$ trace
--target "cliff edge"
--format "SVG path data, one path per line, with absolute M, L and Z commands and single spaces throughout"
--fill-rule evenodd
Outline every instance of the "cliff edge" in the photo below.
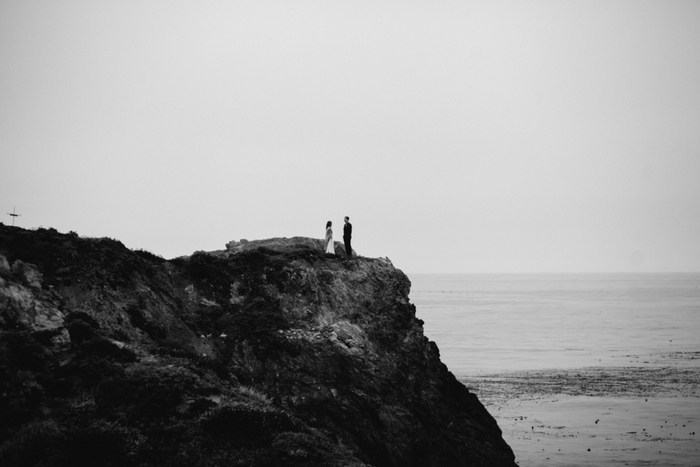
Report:
M 457 380 L 440 361 L 437 346 L 428 340 L 409 300 L 410 280 L 388 260 L 323 254 L 320 240 L 302 238 L 231 242 L 225 250 L 166 260 L 144 251 L 131 251 L 116 240 L 85 238 L 48 229 L 30 231 L 0 224 L 0 464 L 7 467 L 23 465 L 181 466 L 515 466 L 514 457 L 495 421 L 473 394 Z

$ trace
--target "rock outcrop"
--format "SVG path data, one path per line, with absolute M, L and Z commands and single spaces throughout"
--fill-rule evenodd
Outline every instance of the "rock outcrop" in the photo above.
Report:
M 0 225 L 0 465 L 216 466 L 515 466 L 514 457 L 495 422 L 475 396 L 457 380 L 440 361 L 437 346 L 428 340 L 409 300 L 410 280 L 387 260 L 324 254 L 319 240 L 301 238 L 229 243 L 225 251 L 201 252 L 168 261 L 144 251 L 131 251 L 113 239 L 89 239 L 45 229 L 31 231 Z

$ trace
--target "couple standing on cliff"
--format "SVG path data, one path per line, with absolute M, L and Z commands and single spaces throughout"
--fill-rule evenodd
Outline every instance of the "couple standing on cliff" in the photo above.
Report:
M 345 216 L 344 220 L 345 224 L 343 230 L 343 239 L 346 253 L 347 257 L 352 257 L 351 239 L 352 233 L 352 226 L 349 221 L 349 217 Z M 328 253 L 335 254 L 335 250 L 334 245 L 332 228 L 332 222 L 328 221 L 326 225 L 325 248 L 324 252 Z

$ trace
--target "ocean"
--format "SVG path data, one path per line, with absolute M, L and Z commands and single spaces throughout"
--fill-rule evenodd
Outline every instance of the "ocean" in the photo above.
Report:
M 631 365 L 657 354 L 700 351 L 700 273 L 665 273 L 661 274 L 409 274 L 412 283 L 410 299 L 417 309 L 416 316 L 424 321 L 424 331 L 427 337 L 438 344 L 443 362 L 456 376 L 536 369 Z
M 416 305 L 416 316 L 424 321 L 424 335 L 437 343 L 443 363 L 478 397 L 497 422 L 521 467 L 619 467 L 700 467 L 700 277 L 700 273 L 669 274 L 409 274 L 412 284 L 410 299 Z

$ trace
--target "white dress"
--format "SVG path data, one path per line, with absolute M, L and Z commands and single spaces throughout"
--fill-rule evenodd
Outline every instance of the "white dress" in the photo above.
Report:
M 335 253 L 332 230 L 329 226 L 326 230 L 325 245 L 326 245 L 325 249 L 325 253 L 329 253 L 333 254 Z

